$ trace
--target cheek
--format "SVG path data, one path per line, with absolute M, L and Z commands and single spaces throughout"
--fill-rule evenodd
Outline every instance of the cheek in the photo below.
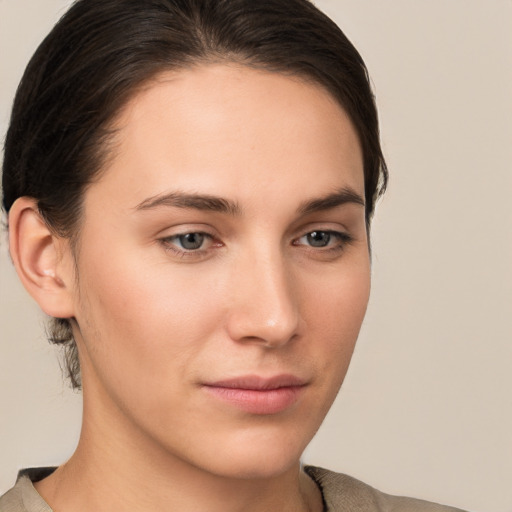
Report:
M 325 280 L 320 287 L 307 282 L 306 287 L 309 291 L 307 295 L 308 305 L 305 309 L 307 313 L 306 320 L 311 329 L 315 331 L 312 335 L 312 351 L 318 352 L 323 351 L 323 357 L 316 356 L 316 360 L 324 365 L 319 371 L 336 386 L 341 384 L 349 364 L 366 311 L 370 290 L 370 270 L 369 261 L 363 256 L 358 265 L 351 266 L 332 275 L 330 279 Z
M 80 277 L 81 291 L 80 311 L 81 317 L 77 318 L 86 346 L 95 366 L 109 378 L 117 376 L 120 382 L 125 374 L 137 375 L 149 385 L 153 381 L 157 384 L 178 376 L 187 366 L 187 362 L 200 352 L 219 316 L 215 301 L 211 299 L 211 285 L 189 272 L 174 272 L 170 265 L 149 263 L 142 260 L 125 258 L 121 255 L 111 256 L 108 262 L 101 261 L 99 256 L 89 258 L 93 265 L 83 265 Z
M 353 257 L 351 262 L 339 268 L 335 268 L 318 279 L 313 276 L 306 276 L 301 294 L 308 300 L 308 308 L 315 317 L 325 317 L 325 328 L 340 332 L 346 331 L 346 337 L 350 338 L 354 331 L 357 333 L 365 314 L 370 292 L 370 267 L 368 255 L 364 253 L 359 257 Z

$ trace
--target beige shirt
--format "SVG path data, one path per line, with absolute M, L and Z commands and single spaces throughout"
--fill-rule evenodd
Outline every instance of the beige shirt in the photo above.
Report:
M 305 470 L 321 489 L 324 501 L 326 512 L 463 512 L 457 509 L 410 498 L 393 496 L 380 492 L 365 484 L 349 476 L 306 465 Z M 40 480 L 52 472 L 54 468 L 39 468 L 20 472 L 16 485 L 0 498 L 0 512 L 53 512 L 50 507 L 37 492 L 32 482 Z

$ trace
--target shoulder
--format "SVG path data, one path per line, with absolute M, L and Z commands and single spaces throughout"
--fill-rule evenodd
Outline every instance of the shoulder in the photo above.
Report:
M 49 475 L 56 468 L 38 468 L 19 471 L 18 478 L 14 487 L 7 491 L 4 495 L 0 496 L 0 512 L 53 512 L 48 505 L 37 492 L 32 483 Z
M 463 512 L 458 509 L 416 499 L 385 494 L 358 480 L 346 475 L 311 466 L 305 466 L 305 472 L 320 486 L 326 506 L 326 512 L 350 511 L 355 512 Z
M 16 485 L 0 497 L 0 512 L 25 512 L 26 510 L 23 504 L 22 492 L 18 483 Z

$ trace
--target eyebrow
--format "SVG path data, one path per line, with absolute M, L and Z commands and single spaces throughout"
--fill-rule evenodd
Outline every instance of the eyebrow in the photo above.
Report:
M 325 196 L 314 199 L 302 203 L 298 209 L 298 212 L 305 215 L 308 214 L 332 209 L 348 203 L 356 204 L 365 207 L 365 200 L 357 193 L 349 187 L 345 187 Z
M 161 207 L 167 207 L 210 211 L 237 216 L 241 214 L 241 208 L 237 203 L 227 199 L 215 196 L 204 194 L 200 194 L 176 192 L 172 192 L 167 194 L 159 195 L 148 198 L 135 207 L 136 210 L 141 211 L 151 210 Z
M 143 201 L 134 208 L 138 211 L 145 211 L 165 207 L 202 210 L 205 211 L 210 211 L 237 216 L 241 215 L 242 210 L 238 203 L 221 197 L 205 194 L 200 194 L 177 192 L 173 192 L 165 194 L 151 197 Z M 345 187 L 323 197 L 308 200 L 302 203 L 297 210 L 300 214 L 305 215 L 334 208 L 349 203 L 365 206 L 365 200 L 351 188 Z

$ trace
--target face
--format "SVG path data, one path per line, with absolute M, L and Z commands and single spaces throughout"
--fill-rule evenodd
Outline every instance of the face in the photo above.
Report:
M 97 182 L 87 188 L 76 266 L 79 278 L 72 295 L 76 336 L 81 358 L 85 406 L 84 423 L 115 431 L 118 437 L 150 447 L 163 456 L 220 476 L 270 476 L 293 466 L 320 425 L 343 381 L 365 311 L 369 292 L 369 260 L 363 201 L 364 195 L 362 157 L 356 134 L 345 113 L 324 89 L 289 77 L 235 66 L 207 65 L 157 77 L 126 106 L 116 123 L 115 153 Z

